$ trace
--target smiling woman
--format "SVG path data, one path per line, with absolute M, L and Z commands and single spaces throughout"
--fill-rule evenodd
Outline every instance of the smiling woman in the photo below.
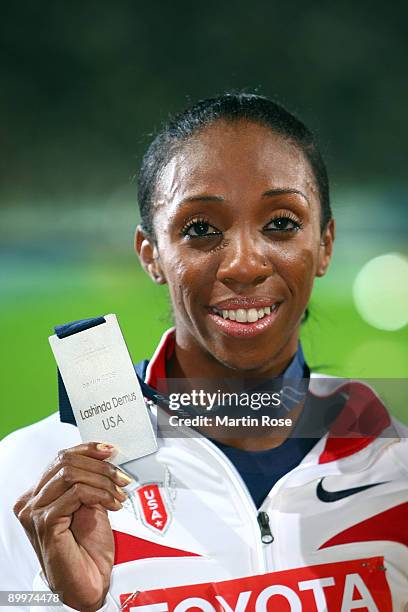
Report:
M 136 247 L 145 268 L 157 283 L 168 282 L 176 327 L 176 348 L 169 366 L 172 375 L 193 377 L 204 376 L 231 376 L 233 369 L 239 377 L 244 369 L 247 376 L 276 376 L 286 367 L 296 352 L 300 323 L 304 315 L 315 277 L 325 274 L 330 260 L 334 237 L 325 167 L 311 134 L 301 123 L 279 106 L 258 96 L 240 95 L 202 102 L 177 119 L 153 142 L 144 159 L 139 181 L 139 200 L 143 222 L 136 235 Z
M 235 94 L 202 101 L 175 118 L 154 140 L 144 158 L 139 178 L 139 199 L 142 221 L 136 232 L 135 247 L 143 267 L 155 283 L 168 285 L 175 326 L 166 332 L 153 357 L 135 366 L 160 436 L 158 453 L 130 462 L 120 471 L 108 461 L 116 450 L 97 441 L 81 445 L 74 420 L 53 416 L 8 437 L 0 448 L 3 469 L 15 476 L 2 511 L 2 575 L 11 589 L 36 588 L 62 592 L 64 609 L 85 612 L 147 610 L 183 612 L 191 609 L 211 612 L 285 610 L 318 612 L 363 608 L 372 612 L 402 611 L 408 602 L 408 542 L 407 429 L 393 419 L 374 392 L 362 383 L 320 378 L 308 370 L 298 338 L 315 279 L 327 273 L 333 249 L 335 224 L 331 213 L 326 169 L 312 135 L 300 121 L 276 103 L 256 95 Z M 228 380 L 246 393 L 210 393 L 193 388 L 196 379 L 223 384 Z M 29 454 L 30 471 L 16 471 L 22 451 Z M 177 396 L 183 411 L 173 417 L 168 400 Z M 169 393 L 175 380 L 185 392 Z M 248 411 L 243 410 L 242 396 L 246 395 Z

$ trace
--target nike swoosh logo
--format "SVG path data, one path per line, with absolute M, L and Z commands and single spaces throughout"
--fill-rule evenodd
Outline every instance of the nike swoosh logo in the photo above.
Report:
M 319 482 L 317 486 L 316 493 L 319 500 L 326 503 L 335 502 L 368 489 L 387 483 L 388 481 L 365 485 L 333 492 L 325 490 L 323 487 L 323 483 L 324 477 Z

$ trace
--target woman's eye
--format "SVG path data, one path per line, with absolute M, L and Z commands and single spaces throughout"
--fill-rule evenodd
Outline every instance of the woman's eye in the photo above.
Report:
M 191 223 L 182 230 L 183 235 L 192 238 L 196 238 L 220 235 L 221 233 L 219 230 L 205 221 L 196 221 Z
M 301 228 L 301 224 L 293 219 L 285 216 L 281 216 L 273 219 L 269 222 L 265 228 L 266 231 L 272 231 L 276 232 L 283 231 L 281 232 L 290 231 L 296 231 Z

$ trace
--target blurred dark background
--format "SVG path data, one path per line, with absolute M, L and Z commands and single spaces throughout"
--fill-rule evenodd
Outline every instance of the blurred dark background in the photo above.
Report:
M 63 195 L 75 201 L 104 196 L 121 188 L 135 169 L 149 135 L 170 112 L 179 110 L 190 101 L 233 88 L 246 88 L 277 97 L 317 129 L 332 163 L 332 171 L 337 179 L 353 181 L 405 180 L 408 128 L 405 116 L 408 107 L 407 52 L 408 42 L 407 29 L 408 9 L 406 3 L 362 2 L 225 2 L 180 2 L 94 1 L 52 1 L 3 3 L 0 24 L 1 50 L 1 203 L 53 200 Z
M 1 315 L 6 383 L 5 400 L 15 394 L 15 384 L 22 384 L 33 403 L 1 418 L 0 434 L 55 409 L 54 369 L 46 338 L 55 323 L 115 311 L 119 316 L 135 361 L 150 354 L 161 332 L 169 324 L 166 292 L 156 288 L 143 276 L 132 253 L 132 234 L 138 219 L 135 184 L 132 180 L 151 135 L 170 114 L 201 98 L 233 89 L 245 89 L 273 97 L 298 114 L 316 131 L 328 163 L 339 230 L 336 257 L 331 275 L 320 284 L 304 340 L 310 361 L 337 375 L 408 377 L 407 322 L 396 327 L 368 315 L 353 300 L 353 287 L 358 273 L 367 262 L 391 252 L 403 257 L 396 287 L 381 289 L 381 279 L 375 278 L 382 299 L 376 308 L 385 311 L 397 302 L 404 311 L 407 297 L 398 287 L 408 284 L 406 269 L 407 196 L 408 78 L 407 3 L 361 2 L 204 2 L 70 1 L 3 1 L 0 6 L 0 159 Z

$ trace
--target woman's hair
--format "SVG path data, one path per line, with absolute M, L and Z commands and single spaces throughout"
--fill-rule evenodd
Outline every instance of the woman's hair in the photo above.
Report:
M 150 145 L 143 158 L 138 179 L 138 199 L 143 230 L 154 240 L 153 217 L 153 204 L 158 183 L 162 172 L 172 158 L 188 139 L 209 125 L 221 120 L 226 122 L 249 121 L 270 128 L 272 132 L 283 136 L 291 141 L 302 150 L 313 171 L 319 191 L 321 210 L 321 231 L 332 217 L 330 202 L 328 177 L 326 167 L 313 135 L 301 121 L 279 104 L 263 96 L 245 93 L 228 93 L 220 96 L 200 101 L 176 116 L 165 125 Z

